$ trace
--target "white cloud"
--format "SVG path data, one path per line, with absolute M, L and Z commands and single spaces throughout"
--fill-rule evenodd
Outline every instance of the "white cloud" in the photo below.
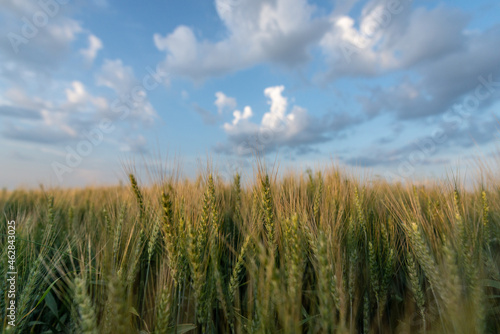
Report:
M 79 22 L 72 19 L 67 18 L 65 19 L 61 19 L 58 24 L 49 24 L 46 28 L 51 38 L 58 43 L 64 44 L 69 43 L 75 40 L 77 34 L 81 33 L 83 30 Z
M 215 105 L 218 109 L 218 114 L 222 114 L 225 109 L 235 109 L 237 105 L 236 99 L 235 98 L 226 96 L 223 92 L 215 92 L 216 100 L 214 103 Z
M 104 111 L 109 108 L 109 104 L 106 98 L 99 96 L 94 96 L 88 93 L 83 83 L 79 81 L 73 81 L 70 87 L 65 90 L 67 101 L 61 107 L 65 110 L 69 111 L 74 110 L 76 106 L 87 106 L 89 103 L 92 107 L 90 111 L 95 111 L 96 108 L 98 112 L 99 111 Z
M 82 137 L 84 132 L 99 118 L 99 112 L 107 108 L 107 102 L 105 98 L 90 94 L 82 82 L 76 80 L 68 83 L 60 81 L 56 85 L 46 87 L 46 93 L 42 96 L 33 96 L 28 89 L 13 88 L 4 93 L 10 104 L 17 106 L 19 119 L 14 128 L 7 126 L 2 131 L 3 136 L 12 139 L 41 143 L 58 144 L 63 144 Z M 9 109 L 4 106 L 0 112 L 7 116 L 13 116 L 8 114 Z M 57 93 L 61 90 L 65 93 L 61 96 Z
M 262 120 L 262 125 L 271 129 L 276 128 L 284 118 L 288 103 L 287 98 L 283 97 L 282 93 L 284 90 L 284 86 L 278 86 L 274 87 L 270 87 L 264 90 L 264 94 L 270 99 L 268 102 L 271 106 L 269 112 L 265 114 Z
M 224 124 L 224 128 L 227 132 L 238 131 L 238 123 L 239 125 L 240 121 L 244 121 L 247 120 L 253 116 L 253 114 L 252 109 L 248 106 L 247 105 L 244 109 L 243 114 L 241 111 L 237 110 L 233 112 L 233 116 L 234 118 L 231 124 L 226 123 Z
M 467 16 L 459 10 L 442 6 L 431 9 L 420 8 L 412 9 L 410 3 L 400 3 L 399 7 L 392 7 L 391 2 L 373 1 L 363 7 L 362 13 L 358 20 L 346 14 L 341 15 L 334 13 L 330 18 L 331 28 L 322 38 L 319 44 L 324 54 L 329 67 L 327 73 L 321 74 L 321 79 L 328 81 L 344 76 L 374 76 L 383 74 L 390 71 L 409 69 L 426 61 L 431 61 L 437 59 L 460 49 L 465 41 L 463 32 L 468 20 Z
M 71 84 L 71 88 L 67 88 L 65 91 L 68 102 L 72 104 L 79 104 L 86 101 L 88 97 L 88 95 L 83 84 L 81 82 L 77 81 L 73 81 Z
M 13 87 L 2 93 L 4 97 L 0 106 L 0 116 L 6 119 L 0 130 L 3 137 L 15 140 L 42 143 L 54 145 L 65 145 L 79 139 L 84 139 L 84 135 L 104 118 L 109 118 L 115 123 L 127 124 L 131 126 L 126 133 L 119 131 L 113 134 L 111 138 L 122 138 L 119 142 L 123 142 L 124 137 L 130 136 L 130 130 L 139 131 L 141 125 L 149 125 L 158 114 L 143 91 L 138 92 L 140 99 L 129 104 L 130 112 L 124 120 L 120 119 L 121 114 L 110 110 L 117 97 L 123 105 L 131 101 L 122 102 L 123 96 L 134 94 L 134 87 L 140 87 L 139 82 L 135 77 L 132 68 L 125 66 L 121 60 L 110 61 L 106 60 L 96 76 L 96 84 L 111 88 L 115 94 L 107 95 L 97 95 L 90 91 L 93 87 L 88 87 L 82 82 L 78 80 L 68 81 L 54 80 L 41 91 L 33 90 L 28 84 L 24 87 Z M 14 125 L 10 121 L 13 117 L 17 120 Z M 38 82 L 30 83 L 36 86 Z
M 43 120 L 43 124 L 48 128 L 54 128 L 58 130 L 72 138 L 76 138 L 78 134 L 75 128 L 70 125 L 68 121 L 70 115 L 64 114 L 66 113 L 57 112 L 53 110 L 48 110 L 42 109 L 41 113 Z
M 87 49 L 83 49 L 79 51 L 83 56 L 85 59 L 87 63 L 92 64 L 97 55 L 98 51 L 103 48 L 103 46 L 102 42 L 99 38 L 92 34 L 88 37 L 89 43 L 89 45 Z
M 35 96 L 30 94 L 26 94 L 26 90 L 19 87 L 13 87 L 4 92 L 3 94 L 7 100 L 14 105 L 25 108 L 32 109 L 52 108 L 54 104 L 50 101 L 47 101 Z
M 169 72 L 195 80 L 202 80 L 212 76 L 216 76 L 249 67 L 265 61 L 287 66 L 293 66 L 304 64 L 309 58 L 308 48 L 316 42 L 328 28 L 325 20 L 313 18 L 315 7 L 311 5 L 305 0 L 278 0 L 272 1 L 256 0 L 227 0 L 215 0 L 219 16 L 227 29 L 227 37 L 217 42 L 198 39 L 191 28 L 186 26 L 179 26 L 169 34 L 162 36 L 158 33 L 154 35 L 154 41 L 157 48 L 166 52 L 166 59 L 164 65 Z
M 253 150 L 268 152 L 281 147 L 297 148 L 299 150 L 303 150 L 308 144 L 322 142 L 330 139 L 328 133 L 332 124 L 328 119 L 320 120 L 308 114 L 307 110 L 298 106 L 293 106 L 289 112 L 288 98 L 283 96 L 284 86 L 275 86 L 264 89 L 264 94 L 268 99 L 270 110 L 263 115 L 260 123 L 255 123 L 250 120 L 254 115 L 251 107 L 246 106 L 242 112 L 238 110 L 233 112 L 233 119 L 231 123 L 224 123 L 223 128 L 227 135 L 229 142 L 226 144 L 219 144 L 216 150 L 227 153 L 244 155 L 253 153 Z
M 105 59 L 103 64 L 100 70 L 96 76 L 96 84 L 108 87 L 114 90 L 118 94 L 123 94 L 130 93 L 130 91 L 135 85 L 139 83 L 134 74 L 132 67 L 124 65 L 122 60 L 120 59 L 113 60 Z

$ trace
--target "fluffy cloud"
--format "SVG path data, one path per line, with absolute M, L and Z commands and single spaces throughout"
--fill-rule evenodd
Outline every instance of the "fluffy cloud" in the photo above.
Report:
M 461 49 L 465 39 L 463 31 L 468 21 L 467 16 L 455 9 L 440 6 L 433 9 L 417 8 L 412 10 L 410 3 L 394 1 L 372 1 L 365 6 L 359 19 L 356 20 L 348 15 L 340 15 L 334 12 L 330 18 L 331 28 L 321 39 L 320 44 L 329 67 L 327 72 L 321 75 L 321 80 L 330 81 L 345 76 L 373 76 L 396 70 L 408 69 L 426 62 L 434 60 Z
M 224 123 L 224 128 L 227 132 L 231 132 L 235 130 L 239 131 L 241 129 L 236 127 L 241 127 L 241 123 L 240 125 L 237 125 L 243 121 L 244 122 L 254 115 L 253 114 L 252 109 L 248 106 L 247 105 L 244 109 L 243 114 L 241 111 L 237 110 L 233 112 L 233 116 L 234 118 L 231 124 L 226 123 L 225 125 Z
M 284 86 L 275 86 L 264 89 L 264 94 L 268 99 L 270 109 L 262 117 L 260 123 L 253 122 L 254 113 L 250 106 L 246 106 L 242 111 L 235 109 L 232 122 L 223 124 L 223 128 L 228 137 L 228 143 L 218 143 L 216 151 L 230 154 L 247 155 L 255 153 L 255 151 L 267 153 L 280 148 L 294 149 L 297 153 L 310 151 L 310 145 L 328 141 L 339 135 L 344 130 L 358 122 L 359 118 L 343 114 L 339 114 L 332 116 L 325 116 L 317 118 L 309 114 L 306 109 L 296 105 L 290 108 L 287 97 L 283 96 Z
M 121 59 L 112 60 L 106 59 L 103 64 L 100 70 L 96 76 L 96 83 L 99 85 L 105 86 L 112 89 L 118 94 L 123 94 L 130 93 L 130 90 L 136 85 L 140 82 L 136 79 L 132 67 L 124 65 Z
M 102 42 L 99 38 L 94 35 L 91 34 L 88 38 L 89 44 L 88 48 L 80 50 L 80 52 L 85 59 L 87 63 L 92 64 L 97 55 L 98 51 L 103 48 L 103 46 Z
M 216 100 L 214 103 L 215 105 L 218 109 L 218 114 L 222 114 L 225 109 L 235 109 L 237 105 L 236 99 L 231 97 L 226 96 L 223 92 L 215 92 Z
M 289 67 L 304 64 L 309 58 L 308 48 L 320 39 L 328 27 L 326 20 L 314 18 L 315 7 L 311 5 L 305 0 L 277 0 L 273 1 L 263 0 L 216 0 L 216 7 L 220 18 L 227 29 L 227 37 L 217 42 L 198 39 L 191 28 L 186 26 L 179 26 L 172 32 L 163 37 L 159 34 L 154 34 L 154 41 L 157 48 L 167 54 L 164 65 L 169 72 L 195 80 L 202 80 L 208 77 L 215 76 L 250 67 L 258 63 L 267 62 L 281 64 Z
M 101 96 L 94 96 L 88 92 L 86 88 L 82 82 L 78 81 L 73 81 L 68 88 L 65 89 L 66 101 L 65 103 L 61 104 L 60 108 L 69 112 L 76 110 L 88 112 L 92 112 L 94 111 L 98 113 L 107 110 L 109 107 L 109 103 L 107 99 Z

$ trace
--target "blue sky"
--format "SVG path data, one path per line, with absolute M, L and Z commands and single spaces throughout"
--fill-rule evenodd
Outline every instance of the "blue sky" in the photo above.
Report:
M 204 1 L 195 0 L 135 1 L 8 0 L 0 2 L 0 186 L 10 188 L 43 184 L 54 186 L 76 186 L 117 183 L 123 176 L 122 162 L 134 161 L 138 169 L 158 166 L 153 162 L 158 152 L 181 161 L 184 176 L 194 176 L 209 155 L 223 176 L 229 177 L 235 170 L 251 174 L 252 154 L 257 150 L 272 162 L 277 155 L 282 169 L 316 167 L 334 162 L 348 168 L 397 181 L 442 176 L 453 168 L 467 169 L 475 159 L 492 157 L 498 149 L 500 105 L 500 4 L 496 1 L 425 1 L 389 0 L 385 1 L 228 0 Z

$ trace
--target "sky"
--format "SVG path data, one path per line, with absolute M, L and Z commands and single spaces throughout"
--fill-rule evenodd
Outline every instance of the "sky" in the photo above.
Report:
M 149 0 L 145 1 L 81 0 L 1 0 L 0 9 L 0 187 L 12 188 L 44 185 L 60 187 L 115 184 L 124 179 L 124 165 L 134 164 L 138 170 L 155 169 L 168 173 L 179 163 L 183 176 L 194 176 L 209 158 L 222 176 L 230 178 L 236 171 L 250 174 L 256 153 L 266 161 L 279 161 L 280 169 L 304 169 L 333 164 L 393 181 L 444 177 L 452 168 L 467 169 L 471 162 L 496 156 L 500 141 L 500 1 L 321 0 Z

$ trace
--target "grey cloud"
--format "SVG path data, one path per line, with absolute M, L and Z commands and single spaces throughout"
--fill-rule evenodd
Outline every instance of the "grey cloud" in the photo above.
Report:
M 364 154 L 358 155 L 343 159 L 347 164 L 352 165 L 369 167 L 382 166 L 394 166 L 408 160 L 413 153 L 420 155 L 419 160 L 415 165 L 424 165 L 441 164 L 448 161 L 440 157 L 441 153 L 446 153 L 454 152 L 460 154 L 464 149 L 468 149 L 478 145 L 484 145 L 497 140 L 500 132 L 500 127 L 494 116 L 489 117 L 462 119 L 461 124 L 444 121 L 429 129 L 429 134 L 423 135 L 408 143 L 403 144 L 395 148 L 384 148 L 372 146 L 365 150 Z M 432 140 L 431 134 L 437 129 L 441 132 L 439 136 L 440 140 Z M 420 157 L 424 152 L 424 158 Z
M 394 112 L 399 119 L 408 119 L 424 117 L 443 113 L 468 94 L 476 94 L 475 90 L 481 83 L 479 77 L 486 79 L 491 75 L 494 82 L 500 82 L 500 56 L 497 51 L 497 45 L 500 45 L 500 24 L 483 33 L 470 36 L 460 50 L 443 57 L 417 69 L 421 78 L 415 81 L 405 77 L 395 86 L 384 88 L 378 87 L 371 90 L 369 96 L 364 96 L 359 99 L 368 115 L 374 116 L 382 112 Z M 484 108 L 500 98 L 500 87 L 493 87 L 497 91 L 492 93 L 489 97 L 479 101 L 478 109 Z M 481 93 L 484 93 L 486 88 L 482 88 Z
M 459 50 L 463 47 L 466 38 L 463 32 L 469 19 L 467 15 L 456 9 L 440 6 L 430 10 L 423 8 L 412 8 L 411 4 L 401 0 L 399 9 L 395 11 L 390 5 L 393 1 L 377 1 L 370 1 L 363 9 L 361 16 L 349 26 L 345 17 L 337 16 L 332 16 L 333 22 L 331 30 L 324 36 L 321 44 L 328 66 L 327 72 L 317 75 L 321 82 L 327 82 L 334 81 L 342 77 L 374 77 L 387 73 L 400 70 L 407 70 L 432 61 Z
M 292 34 L 287 34 L 278 31 L 274 33 L 273 37 L 262 41 L 262 49 L 266 50 L 267 58 L 272 62 L 290 67 L 294 67 L 303 64 L 310 60 L 310 56 L 308 48 L 312 43 L 318 40 L 325 33 L 329 26 L 325 20 L 321 20 L 311 24 L 311 26 L 303 30 L 300 30 Z
M 320 150 L 307 145 L 301 145 L 297 147 L 296 146 L 295 151 L 296 155 L 301 156 L 301 155 L 305 155 L 313 153 L 319 153 L 320 151 Z
M 69 56 L 70 44 L 76 39 L 78 34 L 82 32 L 82 28 L 78 22 L 66 17 L 61 14 L 49 19 L 47 25 L 37 28 L 37 32 L 30 38 L 24 38 L 21 30 L 25 23 L 21 21 L 21 17 L 13 16 L 9 13 L 3 13 L 4 23 L 0 27 L 0 35 L 4 36 L 0 41 L 0 59 L 4 63 L 2 67 L 5 72 L 11 71 L 28 70 L 49 73 L 53 70 L 59 68 L 62 62 Z M 22 39 L 23 43 L 16 43 Z M 5 66 L 9 63 L 9 67 Z
M 340 131 L 344 130 L 361 123 L 365 121 L 363 117 L 346 112 L 341 112 L 339 113 L 329 113 L 323 116 L 322 120 L 320 122 L 325 125 L 328 131 Z
M 308 115 L 305 126 L 302 131 L 286 138 L 282 132 L 262 129 L 232 135 L 228 136 L 228 142 L 224 143 L 218 143 L 214 148 L 215 152 L 231 155 L 251 155 L 257 152 L 264 154 L 275 152 L 282 149 L 292 152 L 298 155 L 303 155 L 308 153 L 319 152 L 314 146 L 315 145 L 327 142 L 344 137 L 347 130 L 362 122 L 362 118 L 342 111 L 341 113 L 329 114 L 319 118 Z
M 0 106 L 0 116 L 6 116 L 18 118 L 37 119 L 41 119 L 41 115 L 40 115 L 39 111 L 30 109 L 12 106 L 5 105 L 1 105 L 3 106 Z
M 44 126 L 34 127 L 33 126 L 25 127 L 13 125 L 11 124 L 10 126 L 6 126 L 1 133 L 3 137 L 16 140 L 23 141 L 38 143 L 51 144 L 58 144 L 62 142 L 67 142 L 73 139 L 73 137 L 61 131 Z
M 417 8 L 411 12 L 408 21 L 403 17 L 396 17 L 393 23 L 389 25 L 388 31 L 384 31 L 384 45 L 381 50 L 386 49 L 393 54 L 398 54 L 400 57 L 398 67 L 403 68 L 409 68 L 424 62 L 439 59 L 446 55 L 457 51 L 463 48 L 465 40 L 463 32 L 469 20 L 468 15 L 456 9 L 442 6 L 429 11 L 423 8 Z
M 478 117 L 472 116 L 461 125 L 460 126 L 456 123 L 447 122 L 449 123 L 442 122 L 440 126 L 447 139 L 445 143 L 441 146 L 446 147 L 447 144 L 450 147 L 457 146 L 455 147 L 467 148 L 472 147 L 476 144 L 483 145 L 496 140 L 500 131 L 498 120 L 494 115 L 484 115 Z
M 363 154 L 357 155 L 354 157 L 344 159 L 345 163 L 352 166 L 367 167 L 380 167 L 393 168 L 398 166 L 408 160 L 408 155 L 415 151 L 417 148 L 409 146 L 407 151 L 399 150 L 375 150 L 367 151 Z M 419 160 L 417 164 L 413 165 L 413 167 L 420 166 L 428 166 L 449 163 L 449 159 L 437 157 L 426 157 L 426 158 Z

